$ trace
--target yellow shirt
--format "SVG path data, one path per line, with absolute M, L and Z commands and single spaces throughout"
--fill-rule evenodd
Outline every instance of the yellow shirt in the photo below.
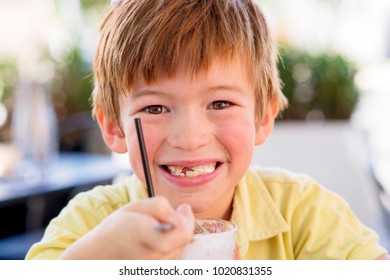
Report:
M 309 177 L 279 169 L 263 169 L 256 167 L 249 171 L 237 186 L 233 203 L 232 221 L 237 225 L 237 244 L 241 259 L 376 259 L 387 251 L 379 245 L 377 234 L 360 223 L 345 201 L 335 194 L 326 190 Z M 79 238 L 91 230 L 110 214 L 130 201 L 147 198 L 146 189 L 134 175 L 129 180 L 114 185 L 97 187 L 90 191 L 77 195 L 48 226 L 42 240 L 32 246 L 25 259 L 57 259 L 64 250 Z

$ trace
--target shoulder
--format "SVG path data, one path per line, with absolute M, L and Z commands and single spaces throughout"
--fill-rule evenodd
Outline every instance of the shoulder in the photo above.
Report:
M 57 259 L 61 253 L 76 240 L 89 232 L 110 214 L 122 206 L 134 200 L 147 196 L 145 189 L 134 175 L 111 185 L 98 186 L 88 191 L 77 194 L 60 213 L 59 215 L 50 222 L 41 241 L 35 244 L 30 250 L 26 258 L 29 259 Z
M 298 199 L 307 196 L 313 196 L 325 194 L 337 195 L 329 191 L 313 178 L 306 174 L 293 172 L 282 168 L 263 168 L 258 166 L 254 166 L 247 173 L 246 179 L 257 185 L 262 185 L 265 187 L 272 197 L 287 196 L 291 199 Z
M 129 176 L 113 184 L 107 185 L 99 185 L 88 191 L 79 193 L 72 199 L 64 210 L 75 210 L 76 207 L 79 210 L 110 212 L 114 211 L 117 209 L 133 200 L 139 199 L 145 197 L 145 191 L 141 184 L 135 176 Z
M 247 179 L 251 178 L 252 182 L 256 184 L 256 188 L 263 188 L 270 196 L 273 202 L 289 226 L 289 234 L 296 259 L 374 259 L 386 252 L 380 247 L 376 233 L 362 224 L 350 208 L 348 204 L 340 195 L 328 190 L 309 176 L 280 169 L 255 167 L 248 172 Z
M 324 218 L 329 219 L 351 211 L 347 202 L 338 194 L 327 189 L 314 179 L 306 174 L 292 172 L 284 169 L 276 168 L 266 168 L 254 167 L 248 172 L 247 177 L 258 189 L 264 189 L 268 196 L 269 195 L 276 207 L 281 213 L 288 223 L 300 221 L 304 224 L 307 223 L 309 218 L 315 220 Z

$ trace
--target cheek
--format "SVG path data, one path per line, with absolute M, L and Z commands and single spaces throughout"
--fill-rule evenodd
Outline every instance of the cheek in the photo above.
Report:
M 226 148 L 231 158 L 232 157 L 241 158 L 242 160 L 250 162 L 255 142 L 255 128 L 254 121 L 253 117 L 247 116 L 249 117 L 243 116 L 243 117 L 232 120 L 223 125 L 219 126 L 219 130 L 218 135 L 220 136 L 220 140 Z
M 128 149 L 128 154 L 131 167 L 138 177 L 139 178 L 144 178 L 144 174 L 141 155 L 137 134 L 135 128 L 133 129 L 129 129 L 126 134 L 128 138 L 126 138 Z M 143 126 L 143 133 L 146 151 L 147 153 L 149 165 L 150 168 L 153 168 L 153 164 L 157 147 L 161 137 L 157 132 L 159 131 L 155 129 L 154 130 L 148 126 Z
M 140 173 L 139 172 L 140 169 L 142 172 L 142 165 L 138 143 L 138 141 L 136 137 L 127 137 L 126 142 L 127 140 L 128 154 L 130 166 L 133 172 L 135 172 L 139 179 L 144 177 L 139 177 L 139 176 L 144 174 Z M 126 135 L 133 135 L 137 132 L 134 131 L 129 134 Z

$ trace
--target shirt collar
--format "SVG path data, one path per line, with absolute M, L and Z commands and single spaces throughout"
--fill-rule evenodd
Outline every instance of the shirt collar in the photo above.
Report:
M 233 204 L 232 220 L 237 226 L 237 244 L 241 255 L 245 255 L 248 249 L 249 242 L 260 240 L 267 239 L 281 233 L 289 230 L 288 225 L 274 202 L 261 177 L 256 172 L 248 172 L 245 177 L 241 180 L 236 189 Z

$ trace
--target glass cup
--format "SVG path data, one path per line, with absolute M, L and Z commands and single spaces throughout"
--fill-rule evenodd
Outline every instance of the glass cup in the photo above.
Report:
M 236 225 L 231 222 L 219 219 L 199 219 L 194 222 L 198 225 L 195 228 L 194 237 L 194 241 L 187 246 L 180 258 L 183 260 L 205 260 L 209 259 L 220 260 L 233 260 L 236 246 Z

